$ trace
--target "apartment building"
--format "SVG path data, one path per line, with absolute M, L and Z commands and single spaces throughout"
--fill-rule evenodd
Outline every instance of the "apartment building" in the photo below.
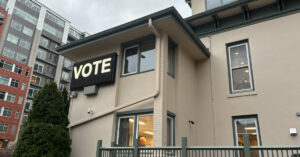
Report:
M 60 89 L 69 88 L 72 71 L 73 61 L 58 54 L 55 49 L 61 45 L 81 38 L 86 35 L 74 28 L 68 20 L 56 13 L 46 6 L 35 0 L 0 0 L 2 22 L 0 30 L 1 31 L 0 46 L 1 68 L 6 70 L 0 72 L 1 82 L 1 86 L 0 91 L 5 94 L 14 96 L 14 100 L 12 105 L 7 105 L 6 101 L 7 97 L 0 101 L 1 114 L 0 118 L 4 119 L 0 123 L 0 148 L 6 146 L 8 142 L 15 140 L 20 126 L 20 122 L 25 121 L 31 108 L 33 97 L 47 82 L 56 81 Z M 14 69 L 19 69 L 18 75 L 14 73 Z M 13 81 L 17 82 L 11 87 Z M 18 113 L 17 120 L 15 114 Z M 12 87 L 16 89 L 11 90 Z
M 181 145 L 181 137 L 188 137 L 188 145 L 240 146 L 244 144 L 243 135 L 248 134 L 251 146 L 270 145 L 299 145 L 300 113 L 299 85 L 300 30 L 300 0 L 191 0 L 187 1 L 192 8 L 193 16 L 183 19 L 174 8 L 169 8 L 59 47 L 58 52 L 62 55 L 75 61 L 71 84 L 72 95 L 70 110 L 70 133 L 72 140 L 72 157 L 91 156 L 96 156 L 97 141 L 102 140 L 103 146 L 115 145 L 120 146 L 132 146 L 134 140 L 139 139 L 141 147 L 158 146 Z

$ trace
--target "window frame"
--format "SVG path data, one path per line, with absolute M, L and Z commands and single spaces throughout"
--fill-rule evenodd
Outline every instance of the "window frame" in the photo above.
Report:
M 255 113 L 255 115 L 248 115 L 236 116 L 232 116 L 232 120 L 233 134 L 234 145 L 237 146 L 238 144 L 237 133 L 236 120 L 247 119 L 255 119 L 255 121 L 257 133 L 258 146 L 261 146 L 262 144 L 261 138 L 260 127 L 258 119 L 258 117 Z
M 250 51 L 249 44 L 248 40 L 241 40 L 243 41 L 233 42 L 235 43 L 226 44 L 227 60 L 228 68 L 229 80 L 230 94 L 240 93 L 245 92 L 250 92 L 255 90 L 254 83 L 253 75 L 253 71 L 252 67 Z M 249 71 L 249 74 L 250 88 L 246 89 L 236 90 L 234 90 L 233 85 L 233 70 L 236 69 L 245 68 L 243 67 L 248 67 Z M 239 66 L 234 68 L 231 67 L 231 58 L 230 53 L 231 55 L 230 48 L 241 46 L 241 45 L 245 45 L 246 46 L 247 60 L 248 64 L 243 66 Z
M 149 70 L 143 71 L 142 72 L 140 71 L 141 55 L 141 47 L 142 43 L 148 40 L 154 40 L 154 44 L 155 56 L 156 56 L 157 55 L 156 48 L 156 37 L 152 34 L 151 34 L 149 35 L 124 43 L 121 45 L 122 49 L 122 54 L 121 73 L 121 77 L 123 77 L 138 74 L 147 72 L 156 70 L 155 69 L 156 59 L 156 57 L 155 57 L 154 62 L 154 68 Z M 137 55 L 137 70 L 134 72 L 124 74 L 125 62 L 126 56 L 125 58 L 125 53 L 127 49 L 134 48 L 132 47 L 136 47 L 138 48 Z
M 117 119 L 118 123 L 116 124 L 118 124 L 116 128 L 117 128 L 117 130 L 116 141 L 115 141 L 118 146 L 119 142 L 120 132 L 120 127 L 121 119 L 129 118 L 133 118 L 134 119 L 132 133 L 133 131 L 133 135 L 131 141 L 132 139 L 132 144 L 134 144 L 135 134 L 136 123 L 135 125 L 136 121 L 136 115 L 131 115 L 133 116 L 119 116 Z

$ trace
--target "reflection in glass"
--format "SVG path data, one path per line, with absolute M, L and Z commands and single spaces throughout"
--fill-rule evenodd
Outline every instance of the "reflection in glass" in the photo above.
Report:
M 234 69 L 232 70 L 233 84 L 233 89 L 236 90 L 248 89 L 251 88 L 250 81 L 249 71 L 248 67 L 244 68 Z
M 138 55 L 138 47 L 131 47 L 133 48 L 129 48 L 125 50 L 125 59 L 124 63 L 125 61 L 124 68 L 124 74 L 128 74 L 132 73 L 137 72 Z
M 118 145 L 123 146 L 132 146 L 133 129 L 134 123 L 134 119 L 133 117 L 130 117 L 126 118 L 120 118 L 119 131 Z
M 140 68 L 140 72 L 146 71 L 154 69 L 155 63 L 155 44 L 154 40 L 150 40 L 143 42 L 141 45 Z
M 138 131 L 138 135 L 140 146 L 153 146 L 153 115 L 148 115 L 146 116 L 139 116 Z
M 241 66 L 247 66 L 248 64 L 247 50 L 246 45 L 241 45 L 239 46 L 238 46 L 230 48 L 230 52 L 231 66 L 233 68 Z

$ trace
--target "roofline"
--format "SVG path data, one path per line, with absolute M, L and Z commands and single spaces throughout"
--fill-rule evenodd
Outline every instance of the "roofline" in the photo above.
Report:
M 201 18 L 214 15 L 225 10 L 226 10 L 240 6 L 245 5 L 251 2 L 256 1 L 258 0 L 240 0 L 238 1 L 224 5 L 223 6 L 212 9 L 198 14 L 196 14 L 185 19 L 185 21 L 189 23 L 200 18 Z
M 185 32 L 195 43 L 204 53 L 207 57 L 211 56 L 209 51 L 200 40 L 196 35 L 196 34 L 192 29 L 181 16 L 174 7 L 170 7 L 170 8 L 165 9 L 149 15 L 143 17 L 129 22 L 112 28 L 81 39 L 75 41 L 65 45 L 59 46 L 56 50 L 61 54 L 70 49 L 74 49 L 76 47 L 88 44 L 97 40 L 100 40 L 109 36 L 123 32 L 128 30 L 134 27 L 142 26 L 148 24 L 148 19 L 152 19 L 153 21 L 161 19 L 161 18 L 170 16 L 174 18 L 175 20 L 181 27 Z

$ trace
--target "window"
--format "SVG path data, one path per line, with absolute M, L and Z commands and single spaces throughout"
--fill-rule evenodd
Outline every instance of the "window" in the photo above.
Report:
M 63 33 L 63 32 L 58 30 L 55 28 L 51 26 L 46 23 L 44 23 L 43 30 L 44 30 L 49 33 L 55 36 L 60 39 L 62 39 Z
M 31 101 L 26 101 L 24 110 L 25 112 L 29 112 L 31 108 Z
M 8 86 L 9 82 L 9 79 L 11 78 L 4 76 L 0 75 L 0 84 Z
M 37 12 L 39 12 L 41 7 L 33 2 L 29 0 L 17 0 L 22 3 L 31 9 Z
M 12 135 L 15 134 L 16 130 L 16 125 L 12 125 L 11 133 Z
M 19 31 L 23 30 L 22 29 L 22 24 L 14 20 L 12 20 L 11 23 L 11 27 L 16 30 Z
M 26 86 L 26 82 L 22 83 L 22 85 L 21 90 L 25 90 Z
M 0 100 L 4 100 L 5 96 L 5 92 L 1 91 L 0 92 Z
M 38 20 L 38 19 L 25 11 L 17 7 L 14 7 L 14 11 L 13 11 L 15 15 L 16 15 L 28 22 L 34 25 L 36 25 Z
M 1 8 L 5 9 L 7 4 L 7 0 L 0 0 L 0 8 Z
M 169 117 L 168 115 L 167 122 L 167 146 L 173 146 L 175 145 L 174 136 L 175 138 L 174 133 L 174 128 L 173 130 L 174 126 L 174 119 L 173 117 Z
M 64 60 L 64 67 L 68 69 L 72 69 L 72 64 L 71 60 L 67 59 L 66 57 Z
M 173 77 L 175 77 L 175 50 L 176 46 L 174 42 L 173 41 L 169 39 L 168 46 L 168 74 L 172 76 Z
M 33 34 L 33 30 L 25 26 L 23 28 L 23 32 L 24 34 L 30 36 L 31 38 Z
M 14 118 L 17 119 L 18 119 L 20 114 L 20 110 L 17 109 L 15 113 L 15 114 Z
M 122 116 L 118 118 L 118 122 L 117 141 L 117 145 L 120 146 L 132 146 L 133 144 L 133 140 L 135 139 L 139 139 L 139 142 L 140 146 L 153 146 L 153 116 L 152 114 L 148 114 L 146 115 L 138 115 L 126 116 Z
M 70 78 L 70 74 L 67 72 L 63 71 L 62 74 L 61 78 L 62 76 L 62 80 L 64 80 L 68 81 Z
M 40 45 L 45 47 L 50 48 L 50 41 L 47 39 L 43 37 L 41 37 L 40 41 Z
M 233 117 L 234 127 L 234 133 L 235 141 L 235 145 L 239 146 L 243 146 L 244 144 L 243 135 L 248 135 L 250 144 L 250 146 L 259 146 L 260 144 L 260 136 L 258 124 L 257 116 L 243 116 L 239 117 Z M 259 156 L 259 152 L 257 150 L 253 150 L 252 149 L 251 154 L 256 154 L 253 156 L 257 157 Z
M 12 43 L 17 45 L 19 40 L 20 39 L 16 36 L 12 34 L 8 33 L 7 37 L 7 41 L 11 42 Z
M 47 52 L 46 51 L 39 48 L 38 51 L 37 57 L 40 59 L 46 60 Z
M 28 50 L 30 49 L 31 43 L 25 40 L 21 39 L 19 45 L 19 46 L 24 48 Z
M 26 68 L 25 76 L 28 76 L 29 74 L 29 70 L 27 69 Z
M 9 93 L 7 93 L 7 96 L 6 101 L 9 102 L 14 103 L 16 98 L 16 95 Z
M 9 71 L 12 71 L 13 67 L 13 64 L 10 63 L 3 60 L 0 60 L 0 68 L 2 68 Z
M 33 84 L 40 85 L 41 79 L 40 77 L 33 75 L 32 76 L 31 83 Z
M 18 53 L 17 52 L 16 60 L 23 63 L 27 63 L 27 58 L 29 58 L 25 55 Z
M 4 108 L 4 110 L 2 116 L 7 117 L 11 117 L 12 113 L 12 109 L 10 108 Z
M 82 37 L 82 35 L 78 32 L 74 31 L 76 30 L 70 29 L 69 34 L 76 38 L 77 39 L 81 39 Z
M 124 51 L 123 62 L 123 70 L 122 74 L 125 75 L 131 74 L 148 71 L 153 70 L 155 65 L 155 39 L 153 38 L 151 39 L 145 40 L 133 46 L 125 47 Z
M 4 47 L 3 51 L 3 55 L 11 59 L 13 59 L 15 54 L 15 51 L 9 48 L 5 47 Z
M 230 85 L 231 93 L 241 92 L 246 91 L 253 91 L 254 89 L 252 78 L 252 71 L 251 67 L 249 50 L 247 41 L 243 43 L 229 46 L 228 47 L 228 57 L 229 67 L 230 81 Z
M 20 74 L 22 73 L 22 67 L 16 65 L 14 69 L 14 72 Z
M 55 23 L 62 27 L 64 27 L 65 26 L 65 22 L 57 17 L 51 13 L 47 12 L 46 14 L 46 18 Z
M 206 0 L 206 10 L 208 10 L 216 8 L 236 1 L 238 0 Z
M 12 78 L 10 85 L 11 86 L 17 88 L 18 88 L 19 82 L 19 80 L 13 79 Z
M 34 97 L 38 92 L 39 90 L 35 88 L 29 88 L 28 92 L 28 96 Z
M 0 123 L 0 133 L 6 133 L 8 129 L 8 124 L 6 124 Z
M 36 62 L 34 66 L 34 70 L 38 72 L 43 73 L 44 68 L 44 64 L 41 63 L 36 61 Z
M 18 103 L 18 104 L 22 104 L 23 100 L 23 96 L 19 96 Z

